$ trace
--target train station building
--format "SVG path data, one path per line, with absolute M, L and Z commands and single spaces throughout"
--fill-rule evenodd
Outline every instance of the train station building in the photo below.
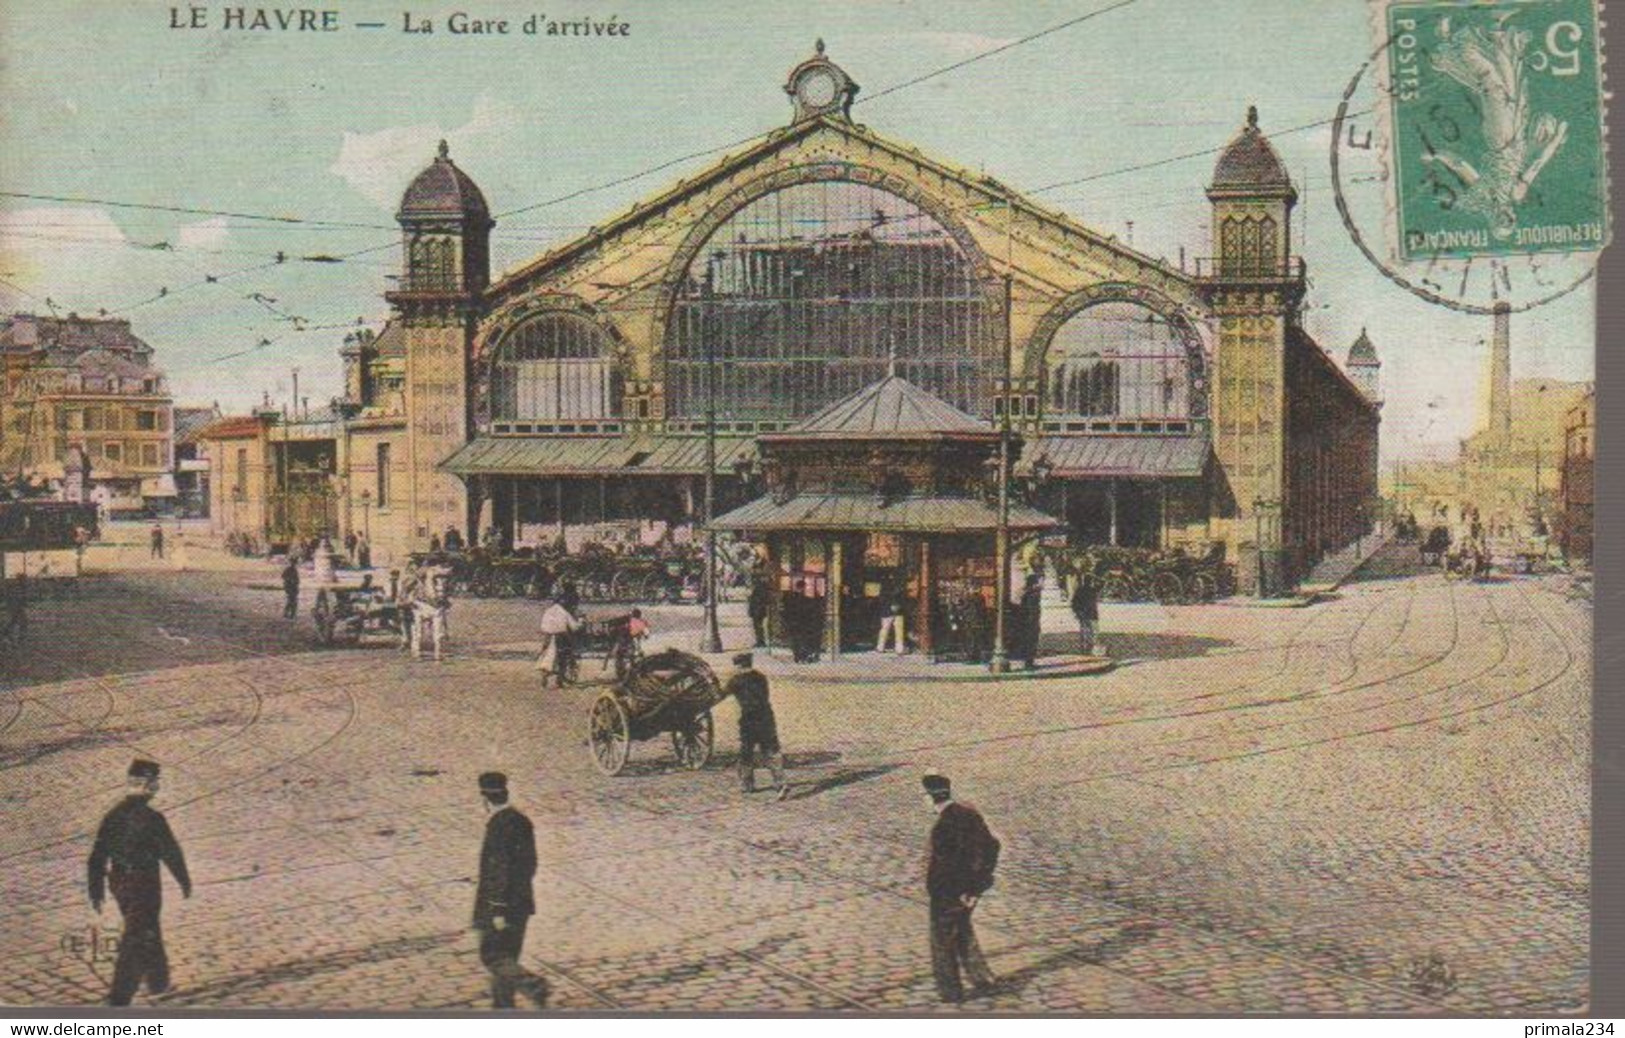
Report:
M 334 522 L 344 531 L 368 523 L 380 551 L 416 551 L 447 529 L 496 530 L 507 545 L 544 544 L 574 536 L 652 541 L 692 536 L 700 521 L 707 431 L 714 421 L 715 516 L 764 496 L 763 445 L 837 403 L 895 377 L 976 423 L 1009 419 L 1024 446 L 1015 470 L 1026 501 L 1073 543 L 1202 550 L 1221 543 L 1243 585 L 1285 586 L 1368 527 L 1377 496 L 1378 403 L 1306 333 L 1299 318 L 1307 263 L 1290 248 L 1296 190 L 1251 109 L 1220 155 L 1207 184 L 1214 255 L 1178 265 L 1152 258 L 983 174 L 955 167 L 852 120 L 857 85 L 820 46 L 784 83 L 791 109 L 787 125 L 493 281 L 490 269 L 491 206 L 445 147 L 406 189 L 399 211 L 406 265 L 388 298 L 395 315 L 378 339 L 348 345 L 350 411 L 333 437 Z

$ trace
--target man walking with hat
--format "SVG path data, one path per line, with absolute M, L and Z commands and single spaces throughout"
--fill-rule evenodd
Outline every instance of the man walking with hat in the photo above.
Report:
M 969 975 L 974 995 L 987 993 L 997 983 L 982 954 L 972 924 L 972 913 L 981 895 L 991 888 L 1001 846 L 976 808 L 952 800 L 950 779 L 940 774 L 928 772 L 922 780 L 926 795 L 938 817 L 930 835 L 926 883 L 930 902 L 930 942 L 933 972 L 938 994 L 945 1002 L 958 1003 L 965 997 L 961 979 L 961 968 Z
M 732 657 L 735 670 L 724 686 L 723 695 L 735 697 L 739 707 L 739 776 L 742 794 L 755 793 L 755 770 L 759 763 L 770 767 L 777 791 L 777 799 L 783 801 L 788 794 L 783 755 L 780 744 L 766 676 L 754 668 L 753 654 L 746 652 Z
M 185 897 L 190 898 L 191 883 L 183 854 L 163 814 L 152 808 L 150 802 L 159 790 L 159 764 L 139 758 L 127 770 L 127 795 L 103 817 L 88 862 L 88 888 L 92 907 L 99 913 L 109 884 L 124 920 L 108 1001 L 112 1006 L 127 1006 L 144 980 L 150 994 L 160 994 L 169 988 L 169 968 L 160 925 L 162 894 L 159 864 L 166 865 Z
M 514 992 L 521 989 L 537 1008 L 545 1008 L 549 989 L 544 979 L 525 970 L 519 963 L 528 920 L 534 914 L 533 879 L 537 862 L 533 826 L 529 818 L 510 804 L 506 775 L 490 771 L 479 776 L 478 784 L 488 815 L 481 855 L 472 926 L 480 936 L 479 957 L 490 974 L 493 1008 L 514 1008 Z

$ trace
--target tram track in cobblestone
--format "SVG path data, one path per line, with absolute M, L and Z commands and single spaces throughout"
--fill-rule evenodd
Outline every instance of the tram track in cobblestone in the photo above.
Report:
M 1522 699 L 1547 687 L 1563 677 L 1573 666 L 1574 660 L 1571 652 L 1563 667 L 1556 673 L 1530 687 L 1506 696 L 1443 713 L 1320 739 L 1306 740 L 1286 745 L 1149 768 L 1089 777 L 1058 784 L 1069 786 L 1188 768 L 1255 758 L 1260 756 L 1332 744 L 1373 735 L 1388 734 L 1488 710 Z M 1491 667 L 1470 677 L 1429 690 L 1427 694 L 1435 694 L 1480 679 Z
M 1581 885 L 1561 878 L 1530 850 L 1526 833 L 1521 832 L 1510 819 L 1507 798 L 1494 771 L 1487 770 L 1480 784 L 1481 794 L 1491 808 L 1489 815 L 1492 822 L 1516 849 L 1519 856 L 1549 888 L 1565 899 L 1589 911 L 1591 904 L 1590 882 Z M 1576 655 L 1548 617 L 1537 606 L 1525 587 L 1520 585 L 1519 590 L 1530 610 L 1552 633 L 1565 655 L 1565 665 L 1561 673 L 1565 673 L 1577 662 Z M 1560 728 L 1553 727 L 1552 734 L 1567 747 L 1572 757 L 1583 758 L 1587 762 L 1584 770 L 1589 771 L 1590 753 L 1581 754 Z
M 1459 609 L 1454 590 L 1450 590 L 1452 633 L 1449 643 L 1443 651 L 1433 654 L 1415 666 L 1356 683 L 1344 685 L 1339 682 L 1328 688 L 1315 689 L 1296 695 L 1270 701 L 1268 705 L 1282 705 L 1336 698 L 1350 693 L 1387 685 L 1441 665 L 1458 649 L 1461 627 Z M 1345 716 L 1417 700 L 1477 679 L 1501 665 L 1509 654 L 1510 644 L 1502 625 L 1497 624 L 1502 644 L 1500 654 L 1492 664 L 1457 682 L 1429 688 L 1411 695 L 1311 717 L 1258 725 L 1247 728 L 1238 734 L 1248 735 L 1322 721 L 1328 717 Z M 1156 749 L 1211 741 L 1210 734 L 1156 744 Z

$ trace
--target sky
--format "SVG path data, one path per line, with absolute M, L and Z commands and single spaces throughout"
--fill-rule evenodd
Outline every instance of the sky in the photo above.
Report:
M 791 119 L 784 76 L 823 37 L 830 56 L 863 86 L 853 117 L 883 134 L 1023 191 L 1081 179 L 1031 196 L 1155 256 L 1209 255 L 1207 185 L 1215 155 L 1256 103 L 1265 133 L 1327 120 L 1374 44 L 1363 0 L 1141 0 L 869 102 L 866 97 L 1106 6 L 1113 0 L 823 0 L 822 4 L 575 0 L 567 12 L 517 0 L 338 3 L 340 32 L 223 31 L 223 4 L 203 4 L 210 29 L 174 30 L 169 3 L 42 0 L 0 6 L 0 191 L 300 218 L 303 224 L 0 196 L 0 309 L 119 314 L 156 349 L 178 402 L 244 410 L 266 394 L 286 397 L 295 367 L 313 404 L 341 392 L 337 346 L 359 319 L 376 328 L 389 311 L 381 296 L 401 256 L 393 217 L 401 192 L 443 139 L 500 215 L 493 239 L 494 269 L 508 269 L 716 161 L 721 152 L 639 172 L 768 131 Z M 1339 359 L 1364 326 L 1384 361 L 1383 453 L 1391 459 L 1443 452 L 1481 423 L 1489 320 L 1430 305 L 1387 282 L 1354 247 L 1334 208 L 1328 168 L 1330 130 L 1324 126 L 1273 138 L 1300 192 L 1297 218 L 1313 281 L 1304 320 L 1309 332 Z M 1590 380 L 1595 343 L 1590 285 L 1513 320 L 1513 376 Z M 528 15 L 626 21 L 630 35 L 607 38 L 530 37 L 517 31 Z M 447 17 L 456 11 L 512 21 L 509 36 L 448 34 Z M 402 33 L 406 16 L 435 22 L 432 35 Z

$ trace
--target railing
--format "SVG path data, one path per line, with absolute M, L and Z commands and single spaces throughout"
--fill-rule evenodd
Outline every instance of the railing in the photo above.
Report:
M 1195 259 L 1195 274 L 1199 279 L 1216 280 L 1290 280 L 1303 278 L 1306 274 L 1306 262 L 1299 255 L 1281 258 L 1249 258 L 1199 257 Z

